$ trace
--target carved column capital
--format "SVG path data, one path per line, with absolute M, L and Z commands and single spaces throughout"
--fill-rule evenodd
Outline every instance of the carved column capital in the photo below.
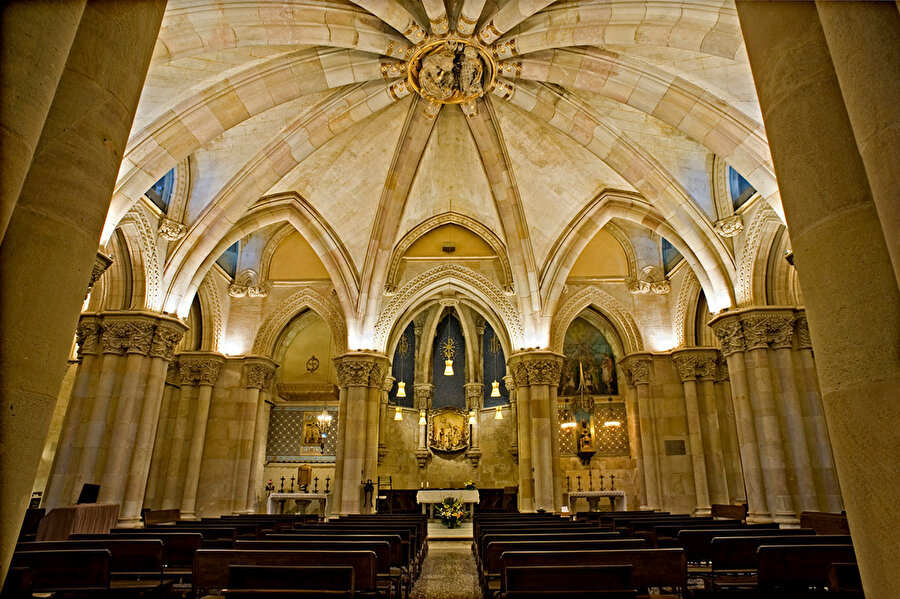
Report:
M 673 353 L 673 361 L 678 372 L 682 382 L 699 379 L 702 380 L 713 380 L 715 376 L 716 361 L 718 352 L 716 350 L 696 349 L 686 349 Z
M 434 391 L 434 385 L 429 383 L 414 383 L 414 404 L 417 409 L 422 410 L 427 409 L 430 407 Z
M 95 257 L 90 277 L 85 295 L 85 300 L 91 292 L 94 285 L 106 271 L 112 263 L 113 259 L 99 251 L 98 251 Z
M 481 383 L 465 383 L 464 386 L 467 410 L 477 410 L 482 402 L 483 392 L 483 388 Z
M 640 384 L 649 384 L 650 380 L 650 358 L 626 357 L 622 360 L 621 364 L 625 373 L 627 381 L 630 386 L 634 386 Z
M 385 376 L 382 385 L 382 391 L 386 393 L 390 393 L 390 392 L 393 387 L 393 385 L 396 380 L 393 376 L 387 375 L 389 376 Z M 387 396 L 382 399 L 383 403 L 387 403 Z
M 742 352 L 746 350 L 746 344 L 744 336 L 744 331 L 738 315 L 729 315 L 724 317 L 719 317 L 711 321 L 710 325 L 721 344 L 722 348 L 722 352 L 726 357 L 738 352 Z
M 158 321 L 151 343 L 149 353 L 150 357 L 160 357 L 167 361 L 172 361 L 175 349 L 183 337 L 187 329 L 186 325 L 174 319 L 162 319 Z
M 561 373 L 561 369 L 564 356 L 547 350 L 536 350 L 534 351 L 520 352 L 510 356 L 509 362 L 517 386 L 539 386 L 546 385 L 554 387 L 558 385 Z
M 730 380 L 727 360 L 722 355 L 717 362 L 716 382 L 721 382 Z
M 514 404 L 517 400 L 516 389 L 513 378 L 511 374 L 507 374 L 502 377 L 509 395 L 510 404 Z
M 798 349 L 811 349 L 812 347 L 811 339 L 809 331 L 807 318 L 805 312 L 799 314 L 796 319 L 796 328 L 798 339 Z
M 793 333 L 793 325 L 794 317 L 792 312 L 754 311 L 741 314 L 741 320 L 748 350 L 766 348 L 772 343 L 774 349 L 786 347 L 790 349 Z
M 101 336 L 100 338 L 101 327 L 100 320 L 96 315 L 82 315 L 76 330 L 77 355 L 79 360 L 86 354 L 95 355 L 99 354 Z
M 196 352 L 194 353 L 183 353 L 178 356 L 182 380 L 182 384 L 191 385 L 206 385 L 211 386 L 215 384 L 217 378 L 221 367 L 224 362 L 225 358 L 220 354 L 208 352 Z
M 365 352 L 351 352 L 334 358 L 336 367 L 339 386 L 343 388 L 354 386 L 360 386 L 371 387 L 380 389 L 388 370 L 389 362 L 386 356 L 381 354 Z
M 262 390 L 270 388 L 274 375 L 277 364 L 268 358 L 264 357 L 244 357 L 244 365 L 247 376 L 247 388 L 257 388 Z
M 181 383 L 180 375 L 177 360 L 174 359 L 168 362 L 165 383 L 169 385 L 179 387 Z
M 129 335 L 127 325 L 123 322 L 114 322 L 104 320 L 101 327 L 101 350 L 104 354 L 108 353 L 121 354 L 127 346 Z
M 691 380 L 696 380 L 697 357 L 692 355 L 682 355 L 673 357 L 673 361 L 678 372 L 680 380 L 684 382 Z

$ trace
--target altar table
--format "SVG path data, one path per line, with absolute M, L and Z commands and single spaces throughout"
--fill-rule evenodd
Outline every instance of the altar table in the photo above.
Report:
M 284 505 L 287 500 L 292 500 L 296 502 L 299 508 L 303 504 L 307 505 L 315 501 L 319 506 L 319 515 L 325 519 L 327 516 L 327 501 L 328 495 L 324 493 L 308 493 L 296 492 L 292 493 L 286 492 L 274 492 L 269 494 L 267 502 L 267 514 L 279 514 L 284 512 Z
M 459 499 L 466 505 L 469 517 L 472 517 L 472 505 L 478 503 L 480 499 L 478 490 L 474 489 L 424 489 L 417 492 L 416 502 L 422 505 L 422 513 L 425 514 L 427 504 L 429 517 L 433 519 L 433 508 L 434 504 L 440 503 L 446 498 L 451 497 L 455 499 Z
M 574 509 L 575 503 L 578 498 L 585 498 L 589 502 L 589 511 L 599 511 L 598 507 L 599 499 L 605 497 L 609 498 L 612 510 L 626 510 L 626 501 L 625 492 L 621 490 L 607 490 L 605 491 L 573 491 L 568 493 L 568 504 L 570 513 L 574 513 Z

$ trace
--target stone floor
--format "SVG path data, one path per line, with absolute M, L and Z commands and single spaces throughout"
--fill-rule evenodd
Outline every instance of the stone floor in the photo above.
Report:
M 481 593 L 478 585 L 476 569 L 470 540 L 433 540 L 429 539 L 429 551 L 424 562 L 422 571 L 411 592 L 411 599 L 481 599 Z

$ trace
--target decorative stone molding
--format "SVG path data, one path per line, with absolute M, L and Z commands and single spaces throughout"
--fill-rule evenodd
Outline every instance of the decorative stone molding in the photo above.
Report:
M 112 264 L 113 259 L 99 251 L 98 251 L 95 257 L 90 277 L 85 295 L 85 300 L 91 292 L 94 285 Z
M 151 342 L 149 353 L 150 357 L 160 357 L 167 361 L 171 362 L 175 349 L 180 342 L 187 330 L 186 326 L 180 322 L 171 320 L 159 320 Z
M 180 387 L 181 382 L 178 364 L 176 360 L 172 360 L 168 362 L 165 383 L 172 386 Z
M 210 351 L 218 351 L 223 328 L 222 323 L 222 311 L 219 291 L 209 273 L 204 278 L 198 290 L 198 296 L 201 304 L 203 321 L 203 336 L 201 348 Z
M 482 451 L 477 447 L 470 447 L 465 451 L 465 456 L 471 463 L 473 467 L 477 468 L 479 464 L 480 459 L 482 455 Z
M 234 298 L 250 297 L 255 298 L 268 296 L 270 289 L 269 285 L 261 281 L 258 273 L 251 269 L 246 269 L 237 274 L 233 283 L 229 287 L 229 295 Z
M 145 284 L 145 296 L 143 300 L 143 307 L 153 310 L 159 310 L 162 306 L 162 277 L 157 238 L 145 211 L 136 203 L 125 215 L 119 225 L 129 244 L 129 251 L 133 253 L 139 252 L 141 261 L 143 265 Z
M 678 372 L 682 382 L 693 380 L 714 380 L 718 352 L 715 350 L 694 350 L 692 349 L 679 352 L 673 354 L 673 361 Z
M 434 390 L 434 385 L 429 383 L 416 383 L 414 386 L 414 404 L 417 410 L 422 410 L 427 409 L 431 406 Z
M 127 324 L 123 322 L 111 323 L 104 322 L 101 328 L 101 348 L 103 353 L 110 353 L 121 354 L 129 341 L 129 332 Z
M 244 359 L 244 363 L 247 375 L 247 388 L 257 388 L 262 390 L 270 388 L 271 386 L 277 364 L 265 357 L 249 357 Z
M 680 286 L 675 312 L 674 319 L 673 328 L 676 334 L 677 343 L 680 348 L 687 343 L 688 335 L 688 327 L 694 324 L 693 312 L 696 312 L 697 303 L 701 287 L 695 273 L 690 269 L 686 269 L 685 273 Z
M 659 269 L 652 266 L 648 266 L 642 270 L 640 274 L 636 277 L 630 277 L 626 279 L 626 285 L 629 291 L 633 294 L 645 294 L 651 292 L 660 295 L 668 294 L 671 289 L 670 283 Z
M 715 230 L 721 237 L 726 238 L 734 237 L 744 229 L 743 221 L 740 215 L 736 214 L 716 221 L 713 226 Z
M 76 331 L 77 357 L 80 361 L 84 354 L 97 355 L 99 352 L 101 327 L 99 318 L 92 315 L 82 315 Z
M 748 350 L 767 348 L 771 342 L 774 349 L 791 347 L 792 343 L 794 316 L 792 312 L 751 312 L 740 315 Z
M 275 349 L 275 344 L 281 331 L 299 312 L 306 308 L 312 308 L 330 327 L 337 352 L 345 351 L 347 338 L 346 325 L 343 315 L 339 307 L 313 289 L 306 288 L 291 296 L 279 305 L 266 319 L 259 329 L 251 350 L 254 354 L 271 356 Z
M 728 315 L 715 318 L 710 324 L 714 332 L 720 341 L 723 355 L 727 357 L 737 352 L 743 352 L 746 348 L 746 344 L 744 336 L 743 328 L 739 319 L 738 315 Z
M 638 352 L 643 350 L 642 338 L 639 329 L 630 312 L 617 300 L 612 296 L 598 287 L 592 285 L 576 293 L 556 312 L 551 330 L 551 342 L 550 347 L 556 351 L 561 352 L 563 348 L 565 333 L 571 323 L 580 312 L 591 305 L 595 306 L 612 321 L 613 326 L 620 332 L 626 353 Z
M 667 280 L 660 280 L 658 281 L 654 281 L 650 283 L 650 290 L 655 294 L 660 295 L 664 295 L 669 293 L 671 289 L 670 282 Z
M 205 385 L 210 386 L 214 385 L 218 377 L 221 366 L 224 362 L 224 355 L 205 352 L 198 352 L 196 353 L 187 353 L 179 354 L 178 357 L 181 375 L 181 380 L 183 385 Z
M 623 360 L 623 365 L 629 385 L 634 386 L 640 384 L 649 384 L 650 380 L 650 360 L 645 358 L 644 359 L 631 357 Z
M 465 383 L 464 386 L 467 410 L 477 410 L 482 402 L 483 392 L 482 383 Z
M 182 238 L 186 233 L 186 226 L 183 224 L 163 216 L 159 224 L 158 231 L 158 235 L 164 239 L 170 242 L 176 241 Z
M 796 327 L 798 341 L 798 349 L 811 349 L 812 347 L 811 339 L 808 326 L 808 322 L 804 312 L 797 316 Z
M 386 394 L 390 393 L 391 390 L 396 379 L 391 375 L 384 377 L 382 385 L 382 391 Z M 388 404 L 388 399 L 385 394 L 382 398 L 382 403 Z
M 633 294 L 645 294 L 649 292 L 651 287 L 650 282 L 634 278 L 630 278 L 626 280 L 626 286 L 629 292 Z
M 389 363 L 374 363 L 369 374 L 369 387 L 379 389 L 383 386 L 389 367 Z
M 426 448 L 422 447 L 418 447 L 415 452 L 416 457 L 418 464 L 419 468 L 425 468 L 430 457 L 432 453 Z
M 721 354 L 717 362 L 716 382 L 720 383 L 725 381 L 729 381 L 730 379 L 727 361 Z

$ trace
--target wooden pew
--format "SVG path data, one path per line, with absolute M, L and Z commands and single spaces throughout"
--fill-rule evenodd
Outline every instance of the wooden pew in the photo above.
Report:
M 492 542 L 509 541 L 570 541 L 593 540 L 609 540 L 621 538 L 620 534 L 606 531 L 595 530 L 587 532 L 552 532 L 532 533 L 528 532 L 514 533 L 490 533 L 483 535 L 476 546 L 478 550 L 475 554 L 477 564 L 480 560 L 488 544 Z
M 680 593 L 686 589 L 687 581 L 686 563 L 683 550 L 675 548 L 669 549 L 639 549 L 582 551 L 576 550 L 551 552 L 531 551 L 508 551 L 501 556 L 501 572 L 508 567 L 560 566 L 575 565 L 630 565 L 632 569 L 632 586 L 642 593 L 646 593 L 649 588 L 673 589 Z
M 391 551 L 391 562 L 392 568 L 398 568 L 401 576 L 409 583 L 410 579 L 411 559 L 409 542 L 403 542 L 399 536 L 387 534 L 380 535 L 376 534 L 366 535 L 338 533 L 330 533 L 326 534 L 320 533 L 294 531 L 290 533 L 269 535 L 263 539 L 269 539 L 287 541 L 380 541 L 389 543 Z
M 678 546 L 678 534 L 682 531 L 696 529 L 723 529 L 744 528 L 756 530 L 761 534 L 779 530 L 779 525 L 775 523 L 746 525 L 733 520 L 683 524 L 666 524 L 653 526 L 646 537 L 648 541 L 648 547 L 655 548 L 670 546 Z
M 124 535 L 128 536 L 140 533 L 148 535 L 170 533 L 174 532 L 200 534 L 205 544 L 207 541 L 226 540 L 230 543 L 234 541 L 236 537 L 236 529 L 233 527 L 192 527 L 157 526 L 142 529 L 118 528 L 110 529 L 110 535 Z
M 180 520 L 180 509 L 176 508 L 174 509 L 155 510 L 147 509 L 142 510 L 142 518 L 145 527 L 146 526 L 157 524 L 169 524 L 174 523 Z
M 678 534 L 678 543 L 684 549 L 689 567 L 693 565 L 698 566 L 707 563 L 711 560 L 711 542 L 714 537 L 796 536 L 810 536 L 816 533 L 810 529 L 760 529 L 756 527 L 744 527 L 742 528 L 727 528 L 723 529 L 713 528 L 687 529 L 681 530 Z
M 136 528 L 133 533 L 102 534 L 76 534 L 70 535 L 70 540 L 134 539 L 157 539 L 163 542 L 163 571 L 166 576 L 185 578 L 191 575 L 194 552 L 202 546 L 202 535 L 198 533 L 148 531 Z
M 747 521 L 746 520 L 748 509 L 747 504 L 736 505 L 726 504 L 711 504 L 711 514 L 713 518 L 721 518 L 737 520 L 743 522 Z
M 568 565 L 564 566 L 514 566 L 505 568 L 503 586 L 506 599 L 546 599 L 558 597 L 569 599 L 589 599 L 597 597 L 605 599 L 623 599 L 636 597 L 638 591 L 632 588 L 631 565 Z
M 384 595 L 378 590 L 376 555 L 371 551 L 292 551 L 248 550 L 213 550 L 201 549 L 195 553 L 193 571 L 193 589 L 195 594 L 213 589 L 226 589 L 228 585 L 229 567 L 233 565 L 304 566 L 314 567 L 333 566 L 349 566 L 354 569 L 355 590 Z
M 61 553 L 78 549 L 93 550 L 106 550 L 110 552 L 109 571 L 111 580 L 110 587 L 113 591 L 152 591 L 161 592 L 172 585 L 174 580 L 165 578 L 163 571 L 163 542 L 157 539 L 110 539 L 88 540 L 46 541 L 21 543 L 16 546 L 16 553 L 41 551 Z
M 308 596 L 351 599 L 354 594 L 354 569 L 350 566 L 278 566 L 230 565 L 229 570 L 228 587 L 223 593 L 225 597 L 249 598 L 263 596 L 271 599 L 283 597 L 288 598 Z
M 789 597 L 793 599 L 803 596 L 811 589 L 815 589 L 820 593 L 828 587 L 828 569 L 831 564 L 856 562 L 855 554 L 852 545 L 782 545 L 780 546 L 761 546 L 758 551 L 759 566 L 758 575 L 758 584 L 761 594 L 766 597 Z
M 347 541 L 337 540 L 322 540 L 316 541 L 300 539 L 287 540 L 268 538 L 257 540 L 237 540 L 234 545 L 234 550 L 273 550 L 282 551 L 286 550 L 301 551 L 350 551 L 357 550 L 374 552 L 376 556 L 377 573 L 380 587 L 385 587 L 393 597 L 399 597 L 403 591 L 404 581 L 401 571 L 393 568 L 390 544 L 386 541 L 368 540 L 370 541 L 358 540 Z
M 711 567 L 710 572 L 713 589 L 728 588 L 756 587 L 757 583 L 756 575 L 759 567 L 758 551 L 761 546 L 838 545 L 847 545 L 851 543 L 849 536 L 839 535 L 816 535 L 806 536 L 791 536 L 720 537 L 713 537 L 711 544 Z
M 846 598 L 863 599 L 864 595 L 858 565 L 855 563 L 833 563 L 829 565 L 827 573 L 829 590 L 834 593 L 839 597 Z
M 303 533 L 312 532 L 320 534 L 347 534 L 356 535 L 387 534 L 400 536 L 402 541 L 409 544 L 411 556 L 410 575 L 414 579 L 418 576 L 422 561 L 427 553 L 427 545 L 425 541 L 426 532 L 419 530 L 419 523 L 388 522 L 382 523 L 334 523 L 330 522 L 323 524 L 304 525 L 290 531 Z
M 14 552 L 10 568 L 26 568 L 32 572 L 31 591 L 41 593 L 71 592 L 76 593 L 101 592 L 106 593 L 110 591 L 110 552 L 104 549 L 96 550 L 78 550 L 56 551 L 46 551 Z
M 569 551 L 575 549 L 582 551 L 637 549 L 645 547 L 643 541 L 631 539 L 609 539 L 605 540 L 567 541 L 500 541 L 489 543 L 485 548 L 479 571 L 480 581 L 485 597 L 489 597 L 500 590 L 500 581 L 502 576 L 501 565 L 501 557 L 505 552 L 516 551 L 556 552 Z
M 804 511 L 800 513 L 800 526 L 804 528 L 811 528 L 815 530 L 817 534 L 838 535 L 850 535 L 850 531 L 848 521 L 845 513 L 835 513 Z

